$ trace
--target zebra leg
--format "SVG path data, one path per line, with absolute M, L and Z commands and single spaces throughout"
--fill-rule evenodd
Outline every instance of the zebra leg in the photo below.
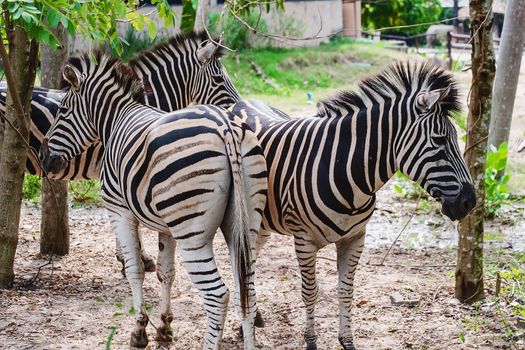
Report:
M 295 249 L 300 269 L 302 281 L 302 298 L 306 308 L 306 322 L 304 336 L 307 346 L 307 350 L 317 350 L 316 340 L 317 342 L 317 337 L 315 329 L 315 305 L 317 301 L 318 293 L 318 286 L 316 278 L 316 260 L 318 248 L 313 242 L 304 239 L 297 236 L 295 236 Z
M 344 350 L 354 350 L 356 349 L 353 343 L 352 327 L 351 322 L 351 310 L 353 298 L 354 284 L 354 276 L 364 246 L 365 228 L 363 228 L 357 235 L 339 240 L 336 244 L 337 254 L 337 263 L 339 276 L 338 291 L 340 314 L 340 320 L 339 341 Z
M 240 283 L 245 283 L 245 281 L 240 281 L 239 276 L 236 270 L 235 247 L 232 241 L 231 232 L 231 221 L 227 220 L 227 222 L 222 224 L 221 229 L 224 235 L 229 251 L 233 275 L 235 280 L 234 306 L 241 322 L 240 336 L 244 339 L 244 349 L 255 349 L 255 332 L 254 325 L 256 312 L 258 313 L 256 302 L 256 294 L 254 286 L 254 271 L 249 273 L 250 279 L 248 282 L 250 286 L 249 293 L 249 307 L 248 314 L 244 315 L 242 311 L 239 291 L 240 289 Z M 253 257 L 252 266 L 253 270 L 255 270 L 255 251 L 253 243 L 252 245 L 252 259 Z M 255 241 L 255 237 L 253 237 L 251 241 Z
M 216 263 L 214 259 L 212 246 L 213 242 L 211 240 L 202 247 L 196 248 L 192 245 L 185 245 L 186 241 L 179 241 L 181 256 L 186 269 L 193 284 L 199 289 L 200 293 L 204 300 L 204 307 L 207 314 L 207 327 L 205 337 L 204 335 L 203 349 L 208 350 L 218 350 L 223 333 L 229 297 L 229 291 L 218 272 Z
M 261 229 L 258 234 L 257 236 L 256 243 L 256 257 L 258 258 L 260 255 L 262 249 L 267 242 L 272 232 L 264 230 Z
M 117 241 L 121 248 L 121 252 L 125 262 L 125 272 L 132 292 L 133 302 L 133 306 L 136 312 L 136 324 L 134 329 L 131 334 L 130 347 L 142 349 L 148 345 L 148 339 L 146 329 L 149 319 L 143 305 L 143 295 L 144 267 L 141 258 L 141 249 L 138 231 L 138 222 L 129 211 L 119 208 L 119 212 L 113 211 L 108 211 L 108 213 L 112 228 L 116 236 Z
M 160 345 L 164 344 L 167 345 L 173 341 L 173 331 L 171 327 L 171 323 L 173 319 L 170 300 L 171 302 L 170 294 L 175 275 L 174 255 L 175 255 L 176 242 L 169 232 L 159 232 L 158 235 L 159 244 L 157 276 L 161 285 L 161 289 L 160 293 L 161 297 L 161 303 L 160 308 L 162 324 L 157 329 L 157 333 L 155 339 Z
M 145 272 L 155 272 L 156 268 L 155 260 L 149 254 L 145 253 L 144 249 L 142 249 L 143 245 L 141 240 L 140 244 L 141 248 L 141 258 L 143 262 L 144 266 Z M 121 263 L 122 267 L 121 272 L 124 277 L 126 276 L 125 273 L 125 268 L 124 257 L 122 253 L 122 249 L 117 239 L 116 241 L 116 250 L 115 255 L 117 260 Z M 139 238 L 140 240 L 140 236 L 139 234 Z
M 264 230 L 261 229 L 257 235 L 256 242 L 256 250 L 255 255 L 257 259 L 260 255 L 262 249 L 267 242 L 272 232 Z M 254 322 L 254 326 L 258 328 L 264 328 L 265 326 L 265 321 L 261 313 L 257 307 L 257 309 L 256 314 Z

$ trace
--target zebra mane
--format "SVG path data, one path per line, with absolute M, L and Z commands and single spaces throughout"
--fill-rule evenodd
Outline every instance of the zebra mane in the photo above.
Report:
M 394 96 L 399 96 L 402 92 L 411 91 L 415 88 L 419 91 L 431 91 L 451 87 L 447 96 L 439 102 L 442 111 L 448 115 L 461 109 L 457 84 L 452 75 L 429 61 L 412 63 L 398 61 L 388 67 L 382 72 L 374 76 L 363 79 L 358 83 L 358 87 L 356 91 L 344 91 L 320 101 L 317 105 L 317 117 L 330 117 L 334 114 L 330 111 L 336 110 L 347 109 L 351 107 L 359 109 L 364 109 L 368 101 L 375 101 L 374 95 L 378 95 L 383 98 L 390 99 Z
M 136 65 L 140 62 L 148 59 L 156 61 L 159 57 L 172 58 L 174 57 L 173 52 L 182 53 L 191 53 L 196 52 L 196 49 L 200 47 L 201 43 L 209 40 L 208 34 L 204 31 L 192 31 L 187 33 L 180 33 L 171 37 L 165 42 L 156 45 L 149 49 L 138 54 L 129 60 L 129 65 L 132 67 Z M 213 53 L 213 57 L 218 58 L 222 57 L 225 51 L 224 48 L 219 46 Z M 220 40 L 216 38 L 212 39 L 216 42 Z
M 144 104 L 146 91 L 143 84 L 131 67 L 109 53 L 102 50 L 96 50 L 91 52 L 84 52 L 77 55 L 70 56 L 66 63 L 76 68 L 82 73 L 87 73 L 94 68 L 96 70 L 101 69 L 105 71 L 110 71 L 111 76 L 120 87 L 122 87 L 125 93 L 129 93 L 134 101 Z M 60 85 L 62 90 L 70 87 L 69 82 L 62 77 L 61 83 Z

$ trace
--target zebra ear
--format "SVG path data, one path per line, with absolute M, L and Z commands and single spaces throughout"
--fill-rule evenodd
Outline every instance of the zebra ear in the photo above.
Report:
M 197 51 L 197 56 L 200 62 L 203 63 L 208 62 L 213 56 L 217 48 L 217 46 L 211 41 L 203 47 L 199 48 Z
M 450 91 L 451 87 L 449 86 L 445 88 L 432 91 L 428 91 L 421 94 L 417 97 L 417 102 L 418 106 L 424 110 L 430 110 L 434 108 L 437 103 L 441 101 L 446 97 L 447 97 Z
M 79 87 L 80 75 L 77 70 L 73 67 L 69 65 L 66 65 L 63 70 L 63 78 L 70 84 L 73 89 L 78 90 Z

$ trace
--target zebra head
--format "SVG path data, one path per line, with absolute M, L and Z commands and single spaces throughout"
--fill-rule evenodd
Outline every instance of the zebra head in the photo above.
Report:
M 219 39 L 210 40 L 206 32 L 202 31 L 176 35 L 167 41 L 141 53 L 129 61 L 129 65 L 143 82 L 148 91 L 146 98 L 148 105 L 154 106 L 166 111 L 173 111 L 187 107 L 191 103 L 216 105 L 224 108 L 228 108 L 241 99 L 221 62 L 223 50 Z
M 110 112 L 117 113 L 113 110 L 109 109 L 107 105 L 123 94 L 126 89 L 131 92 L 133 100 L 144 101 L 144 90 L 131 69 L 110 55 L 98 51 L 93 53 L 85 53 L 79 56 L 71 56 L 62 71 L 63 79 L 62 84 L 65 88 L 65 93 L 59 106 L 57 114 L 40 147 L 39 157 L 43 168 L 46 173 L 55 174 L 62 170 L 73 157 L 80 154 L 95 142 L 100 140 L 102 135 L 99 131 L 106 131 L 113 117 Z M 101 111 L 106 111 L 106 118 L 95 118 Z
M 222 64 L 220 60 L 223 54 L 223 49 L 221 42 L 221 38 L 217 41 L 213 40 L 205 40 L 200 43 L 196 53 L 199 68 L 195 83 L 191 92 L 193 102 L 201 104 L 211 104 L 226 108 L 241 100 L 240 96 L 234 86 L 227 73 L 226 69 Z
M 476 195 L 467 166 L 460 151 L 456 129 L 450 118 L 452 113 L 460 109 L 457 86 L 451 75 L 437 67 L 427 64 L 412 66 L 398 64 L 395 69 L 399 71 L 404 69 L 403 80 L 410 81 L 411 88 L 406 89 L 406 100 L 409 117 L 405 130 L 400 133 L 395 146 L 397 166 L 405 176 L 418 183 L 433 197 L 442 202 L 442 213 L 452 220 L 463 219 L 472 209 L 476 203 Z

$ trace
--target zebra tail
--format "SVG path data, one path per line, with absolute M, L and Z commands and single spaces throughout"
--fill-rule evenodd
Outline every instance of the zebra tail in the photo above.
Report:
M 233 203 L 230 203 L 230 208 L 234 210 L 232 228 L 236 270 L 237 278 L 239 278 L 239 288 L 241 307 L 244 316 L 246 316 L 249 309 L 250 278 L 252 273 L 252 259 L 251 255 L 252 249 L 252 243 L 250 239 L 250 224 L 248 210 L 248 200 L 244 177 L 244 172 L 242 164 L 241 145 L 242 133 L 241 128 L 235 128 L 232 122 L 226 117 L 225 119 L 230 132 L 226 135 L 226 146 L 232 174 L 232 195 Z M 238 134 L 234 131 L 239 131 L 241 134 Z

